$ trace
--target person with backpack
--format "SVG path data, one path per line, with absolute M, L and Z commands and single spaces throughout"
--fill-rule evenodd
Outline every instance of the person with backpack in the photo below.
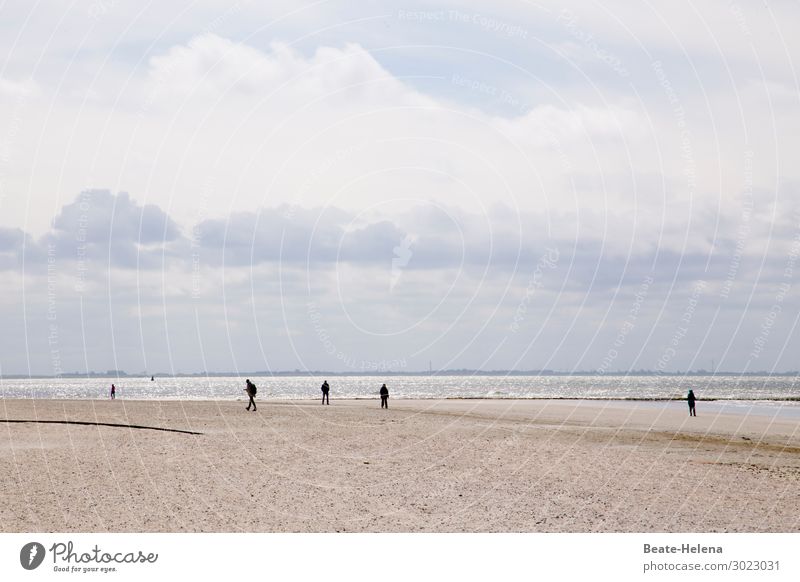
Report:
M 382 410 L 384 408 L 388 409 L 388 401 L 389 393 L 388 389 L 384 383 L 380 390 L 381 406 Z
M 254 411 L 256 411 L 256 405 L 254 399 L 256 395 L 257 391 L 257 386 L 248 379 L 247 378 L 246 383 L 245 393 L 246 392 L 249 398 L 249 402 L 246 410 L 250 411 L 250 406 L 252 405 Z
M 322 394 L 322 404 L 330 404 L 329 399 L 329 385 L 326 379 L 321 386 Z

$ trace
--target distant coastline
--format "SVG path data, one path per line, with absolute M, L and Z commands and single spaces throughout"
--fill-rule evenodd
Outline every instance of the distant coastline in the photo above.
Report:
M 703 369 L 683 372 L 670 372 L 642 370 L 606 372 L 592 371 L 522 370 L 523 371 L 501 370 L 448 369 L 435 371 L 348 371 L 338 372 L 321 370 L 239 371 L 176 373 L 154 372 L 127 373 L 121 370 L 102 372 L 93 371 L 86 373 L 73 372 L 56 375 L 32 374 L 0 374 L 0 379 L 93 378 L 143 378 L 152 377 L 156 378 L 231 377 L 308 377 L 324 376 L 339 377 L 452 376 L 552 376 L 577 377 L 594 376 L 617 377 L 716 377 L 727 376 L 750 377 L 785 377 L 800 376 L 800 371 L 771 372 L 766 370 L 746 372 L 728 371 L 711 372 Z

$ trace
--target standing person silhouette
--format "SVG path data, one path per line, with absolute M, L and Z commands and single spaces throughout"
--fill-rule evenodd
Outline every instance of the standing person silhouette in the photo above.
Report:
M 256 411 L 256 405 L 254 400 L 257 390 L 255 385 L 247 378 L 245 390 L 249 398 L 249 402 L 246 410 L 250 411 L 250 406 L 252 405 L 254 411 Z
M 322 403 L 323 405 L 327 403 L 329 406 L 329 385 L 327 381 L 326 379 L 321 386 L 322 396 Z
M 687 400 L 689 408 L 689 412 L 690 416 L 696 416 L 696 412 L 695 407 L 696 398 L 691 388 L 688 393 Z
M 389 393 L 388 389 L 384 383 L 380 389 L 381 405 L 381 409 L 385 408 L 388 409 L 388 401 Z
M 110 393 L 110 397 L 111 399 L 115 399 L 116 389 L 114 384 L 112 382 Z

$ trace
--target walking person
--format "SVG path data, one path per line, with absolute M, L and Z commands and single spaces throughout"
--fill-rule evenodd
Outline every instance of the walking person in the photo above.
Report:
M 388 409 L 388 401 L 389 393 L 388 389 L 384 383 L 380 389 L 381 405 L 381 409 L 385 408 Z
M 330 404 L 329 401 L 329 385 L 326 379 L 321 386 L 322 396 L 322 404 Z
M 110 397 L 112 400 L 115 399 L 116 391 L 115 385 L 112 382 L 110 393 Z
M 249 411 L 252 404 L 253 411 L 256 411 L 256 405 L 254 399 L 257 392 L 256 386 L 248 378 L 246 381 L 245 393 L 246 392 L 249 398 L 249 402 L 247 408 L 245 409 Z
M 689 414 L 696 417 L 696 413 L 695 406 L 696 398 L 691 388 L 688 393 L 687 399 L 689 410 Z

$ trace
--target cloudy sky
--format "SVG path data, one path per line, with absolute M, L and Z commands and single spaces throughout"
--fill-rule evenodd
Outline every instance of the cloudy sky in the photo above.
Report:
M 290 370 L 446 369 L 661 370 L 710 369 L 777 372 L 799 369 L 800 247 L 800 39 L 794 30 L 800 16 L 797 2 L 630 3 L 480 2 L 163 2 L 146 4 L 115 0 L 12 2 L 0 7 L 0 312 L 0 374 L 40 374 L 109 369 L 155 372 Z

